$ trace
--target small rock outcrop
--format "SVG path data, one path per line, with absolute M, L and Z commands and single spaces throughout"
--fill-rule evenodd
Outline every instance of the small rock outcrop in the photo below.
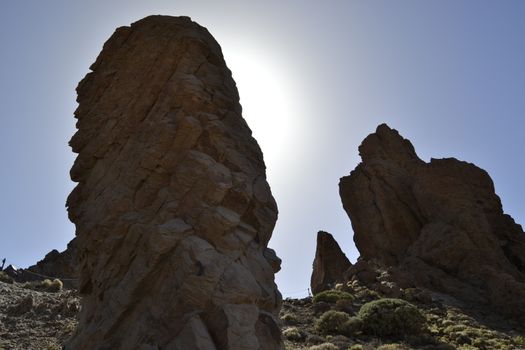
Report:
M 76 240 L 75 238 L 67 244 L 67 249 L 62 252 L 55 250 L 50 251 L 44 258 L 26 269 L 21 269 L 19 274 L 17 277 L 17 281 L 23 282 L 28 281 L 35 281 L 42 280 L 46 278 L 57 278 L 62 281 L 65 287 L 72 288 L 76 288 L 77 284 L 77 276 L 76 247 Z
M 503 213 L 501 202 L 495 191 L 492 180 L 486 172 L 472 164 L 451 158 L 443 159 L 432 159 L 428 164 L 418 157 L 411 143 L 394 130 L 383 124 L 363 141 L 359 149 L 362 161 L 350 175 L 342 178 L 339 185 L 343 205 L 351 220 L 354 231 L 354 240 L 363 260 L 375 260 L 387 266 L 394 266 L 410 274 L 416 285 L 447 293 L 462 300 L 489 304 L 508 315 L 522 317 L 525 311 L 525 236 L 521 227 L 510 216 Z
M 277 217 L 277 207 L 266 179 L 262 153 L 242 116 L 238 93 L 230 71 L 225 64 L 220 47 L 207 30 L 185 17 L 150 16 L 127 27 L 118 28 L 108 41 L 88 74 L 78 85 L 77 132 L 69 143 L 78 156 L 71 171 L 71 178 L 78 183 L 67 202 L 70 219 L 75 223 L 79 266 L 79 291 L 83 299 L 78 328 L 65 349 L 279 349 L 283 346 L 276 318 L 282 299 L 274 282 L 274 272 L 279 266 L 277 256 L 267 248 Z
M 336 281 L 341 281 L 345 271 L 352 265 L 331 234 L 320 230 L 317 235 L 317 244 L 315 258 L 313 264 L 313 269 L 310 286 L 313 294 L 315 294 L 328 289 L 333 288 Z

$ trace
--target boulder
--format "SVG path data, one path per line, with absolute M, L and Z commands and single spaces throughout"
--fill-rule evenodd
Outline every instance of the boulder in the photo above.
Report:
M 77 132 L 69 142 L 77 157 L 70 176 L 78 184 L 67 200 L 69 217 L 76 226 L 79 290 L 82 297 L 78 328 L 65 349 L 282 349 L 277 317 L 282 298 L 273 280 L 277 257 L 265 251 L 277 218 L 277 207 L 267 182 L 262 152 L 242 116 L 238 92 L 218 44 L 207 30 L 185 17 L 149 16 L 127 27 L 118 28 L 108 41 L 87 75 L 78 85 Z
M 501 202 L 495 191 L 492 180 L 486 172 L 472 164 L 451 158 L 433 159 L 427 163 L 418 157 L 411 143 L 405 139 L 395 130 L 383 124 L 363 141 L 359 149 L 362 161 L 349 175 L 341 178 L 339 186 L 343 206 L 351 220 L 354 231 L 354 240 L 362 258 L 366 260 L 374 259 L 386 266 L 393 266 L 409 272 L 418 286 L 444 292 L 467 301 L 487 303 L 508 315 L 521 316 L 525 311 L 525 235 L 520 225 L 503 212 Z
M 341 281 L 345 271 L 352 265 L 331 234 L 320 230 L 317 235 L 317 244 L 315 258 L 313 264 L 313 269 L 310 286 L 313 294 L 316 294 L 320 292 L 334 287 L 336 281 Z

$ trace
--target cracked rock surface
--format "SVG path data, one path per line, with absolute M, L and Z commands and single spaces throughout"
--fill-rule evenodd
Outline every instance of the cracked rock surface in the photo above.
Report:
M 118 28 L 108 41 L 88 74 L 78 85 L 77 131 L 69 144 L 78 155 L 70 175 L 78 184 L 67 200 L 69 216 L 76 226 L 79 284 L 82 303 L 78 329 L 66 345 L 67 349 L 281 349 L 282 343 L 276 318 L 281 304 L 281 296 L 274 282 L 277 257 L 267 248 L 277 217 L 277 207 L 266 179 L 262 152 L 242 116 L 237 89 L 223 58 L 220 47 L 207 30 L 185 17 L 150 16 L 127 27 Z
M 492 180 L 486 172 L 472 164 L 451 158 L 443 159 L 432 159 L 427 163 L 418 157 L 410 141 L 405 139 L 395 130 L 383 124 L 363 141 L 359 149 L 362 161 L 350 175 L 340 179 L 340 193 L 343 205 L 351 220 L 354 231 L 354 240 L 363 260 L 375 260 L 387 266 L 394 266 L 410 273 L 416 285 L 443 292 L 466 301 L 489 304 L 500 312 L 522 319 L 525 309 L 525 236 L 521 227 L 510 216 L 503 213 L 501 202 L 495 191 Z

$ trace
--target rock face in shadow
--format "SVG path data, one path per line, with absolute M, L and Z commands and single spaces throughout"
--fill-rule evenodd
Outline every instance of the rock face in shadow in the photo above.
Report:
M 313 269 L 310 286 L 313 294 L 315 294 L 328 289 L 333 288 L 336 281 L 341 281 L 345 271 L 352 265 L 340 248 L 338 244 L 330 233 L 319 231 L 317 235 L 317 242 L 315 258 L 313 264 Z
M 433 159 L 427 164 L 417 156 L 411 143 L 399 135 L 397 131 L 383 124 L 363 141 L 359 149 L 362 161 L 350 175 L 342 178 L 339 185 L 342 203 L 352 222 L 355 243 L 361 254 L 361 259 L 378 261 L 388 266 L 395 266 L 409 272 L 416 284 L 433 290 L 445 292 L 463 300 L 489 304 L 506 314 L 521 317 L 525 311 L 525 236 L 521 227 L 509 216 L 503 213 L 501 202 L 495 192 L 493 182 L 486 172 L 472 164 L 454 159 Z
M 185 17 L 150 16 L 127 27 L 118 28 L 108 41 L 88 74 L 78 85 L 77 132 L 69 143 L 78 156 L 71 171 L 71 178 L 78 184 L 68 199 L 69 216 L 76 226 L 82 307 L 77 331 L 67 345 L 66 349 L 281 349 L 282 344 L 276 318 L 282 300 L 274 281 L 275 256 L 271 262 L 264 257 L 277 217 L 277 207 L 266 179 L 262 153 L 242 116 L 237 89 L 223 58 L 220 47 L 207 30 Z

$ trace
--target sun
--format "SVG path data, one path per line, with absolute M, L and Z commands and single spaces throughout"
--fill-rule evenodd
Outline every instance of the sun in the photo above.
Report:
M 269 172 L 280 167 L 290 154 L 294 137 L 292 127 L 294 113 L 293 108 L 294 102 L 293 93 L 281 67 L 265 55 L 245 49 L 237 49 L 225 51 L 225 58 L 236 82 L 240 97 L 240 102 L 243 109 L 243 116 L 250 127 L 263 152 L 265 161 Z

